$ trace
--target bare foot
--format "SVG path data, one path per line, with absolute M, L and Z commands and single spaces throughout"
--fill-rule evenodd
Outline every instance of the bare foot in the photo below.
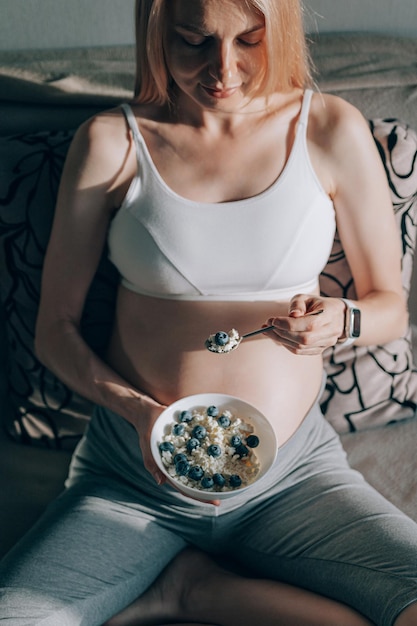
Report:
M 178 626 L 182 623 L 188 626 L 213 626 L 220 624 L 231 626 L 252 626 L 257 623 L 266 626 L 275 626 L 280 623 L 290 626 L 332 626 L 345 624 L 351 626 L 372 626 L 370 621 L 349 607 L 313 593 L 287 584 L 270 580 L 250 579 L 228 571 L 220 567 L 205 553 L 189 548 L 175 557 L 146 592 L 126 609 L 107 622 L 104 626 Z
M 228 572 L 217 566 L 213 560 L 202 552 L 191 548 L 187 548 L 174 558 L 145 593 L 120 613 L 109 620 L 102 626 L 155 626 L 176 621 L 191 624 L 199 621 L 197 616 L 191 615 L 189 607 L 193 606 L 190 596 L 194 588 L 199 588 L 199 582 L 204 583 L 211 574 L 228 576 Z

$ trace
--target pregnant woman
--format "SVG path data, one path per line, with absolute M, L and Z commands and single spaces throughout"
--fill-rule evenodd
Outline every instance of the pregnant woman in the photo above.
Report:
M 318 401 L 323 383 L 322 351 L 340 341 L 361 345 L 385 343 L 400 335 L 408 319 L 400 278 L 400 248 L 384 171 L 365 120 L 351 105 L 333 96 L 313 92 L 298 0 L 137 0 L 137 89 L 134 101 L 88 120 L 77 132 L 65 166 L 44 271 L 36 344 L 40 359 L 69 386 L 94 402 L 97 407 L 88 429 L 74 455 L 66 488 L 35 528 L 6 558 L 0 570 L 0 615 L 9 626 L 196 624 L 233 625 L 405 626 L 417 623 L 417 526 L 378 494 L 348 465 L 338 437 L 320 413 Z M 237 396 L 257 407 L 270 421 L 281 447 L 275 465 L 262 481 L 223 503 L 194 501 L 164 482 L 149 450 L 152 425 L 166 406 L 187 395 L 215 391 Z M 85 343 L 79 329 L 85 299 L 106 242 L 120 277 L 114 326 L 105 360 L 101 360 Z M 354 277 L 357 301 L 320 297 L 318 279 L 331 250 L 336 224 Z M 236 328 L 242 335 L 265 325 L 274 328 L 245 341 L 228 355 L 207 351 L 204 340 L 214 331 Z

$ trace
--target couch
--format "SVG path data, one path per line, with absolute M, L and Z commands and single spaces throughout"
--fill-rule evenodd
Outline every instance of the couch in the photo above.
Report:
M 132 46 L 66 50 L 0 52 L 0 393 L 0 556 L 10 549 L 62 489 L 73 448 L 87 424 L 91 406 L 67 389 L 38 363 L 33 353 L 33 333 L 43 256 L 48 237 L 57 185 L 65 154 L 75 128 L 87 117 L 130 98 L 135 54 Z M 388 176 L 403 250 L 403 286 L 409 300 L 410 326 L 398 341 L 385 346 L 338 348 L 327 352 L 325 362 L 329 380 L 321 403 L 326 416 L 339 432 L 351 464 L 362 472 L 377 489 L 417 522 L 417 421 L 415 417 L 417 402 L 417 272 L 413 273 L 417 218 L 417 73 L 417 41 L 395 37 L 357 34 L 331 34 L 312 37 L 311 44 L 318 89 L 339 94 L 357 106 L 368 120 Z M 95 350 L 104 350 L 112 315 L 112 305 L 117 276 L 104 255 L 83 319 L 83 332 Z M 331 257 L 321 279 L 324 294 L 354 297 L 354 288 L 340 242 L 336 237 Z

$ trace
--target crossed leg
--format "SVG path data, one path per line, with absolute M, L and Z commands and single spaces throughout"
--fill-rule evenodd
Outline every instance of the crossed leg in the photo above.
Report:
M 223 569 L 201 551 L 187 549 L 179 553 L 144 594 L 127 608 L 107 622 L 105 626 L 163 626 L 175 624 L 222 626 L 361 626 L 392 624 L 396 626 L 417 626 L 417 604 L 409 604 L 399 615 L 394 612 L 397 603 L 399 612 L 408 597 L 414 603 L 416 598 L 415 558 L 417 554 L 416 525 L 388 503 L 356 474 L 345 484 L 343 473 L 334 471 L 314 477 L 290 490 L 274 503 L 272 497 L 260 512 L 247 510 L 244 518 L 230 520 L 236 541 L 229 539 L 228 544 L 238 558 L 242 555 L 242 563 L 258 573 L 250 578 Z M 351 601 L 366 607 L 374 615 L 375 623 L 345 603 Z M 279 582 L 276 575 L 285 575 L 294 585 Z M 332 589 L 339 601 L 320 595 Z M 301 498 L 300 490 L 304 490 L 309 498 Z M 316 588 L 316 594 L 305 587 Z
M 161 626 L 179 624 L 190 626 L 252 626 L 257 623 L 266 626 L 276 626 L 280 624 L 287 626 L 368 626 L 372 623 L 349 607 L 313 593 L 283 583 L 261 579 L 246 578 L 221 568 L 210 558 L 203 553 L 193 549 L 186 549 L 171 562 L 145 594 L 116 616 L 106 622 L 104 626 Z
M 410 605 L 401 613 L 396 621 L 394 626 L 416 626 L 417 622 L 417 602 Z

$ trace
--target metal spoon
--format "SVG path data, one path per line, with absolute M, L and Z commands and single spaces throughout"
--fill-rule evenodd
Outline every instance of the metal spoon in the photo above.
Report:
M 221 331 L 211 335 L 205 340 L 205 346 L 209 351 L 220 354 L 228 353 L 237 348 L 240 344 L 242 340 L 255 335 L 267 332 L 276 328 L 272 325 L 249 332 L 241 336 L 236 329 L 231 329 L 228 333 Z M 323 313 L 324 309 L 319 309 L 319 310 L 308 313 L 303 317 L 308 316 L 317 315 Z

